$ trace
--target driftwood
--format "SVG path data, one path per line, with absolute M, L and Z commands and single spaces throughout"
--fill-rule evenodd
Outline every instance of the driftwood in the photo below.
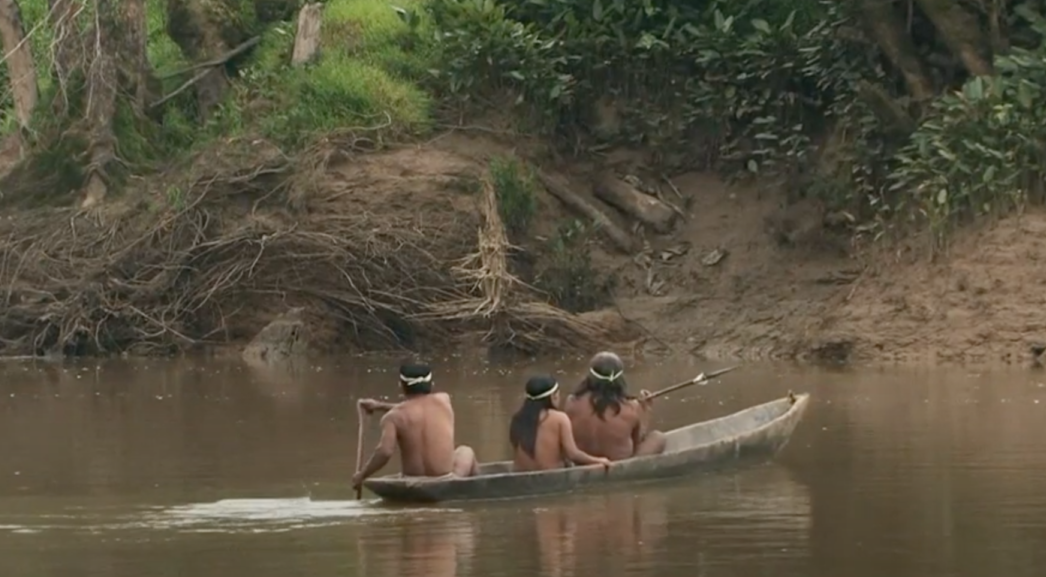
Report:
M 610 174 L 602 174 L 597 178 L 593 187 L 593 191 L 597 198 L 650 226 L 658 233 L 666 233 L 670 231 L 677 216 L 676 212 L 667 204 L 651 196 L 638 191 L 634 187 Z
M 317 2 L 304 5 L 298 14 L 297 29 L 291 59 L 292 66 L 301 66 L 313 60 L 318 53 L 320 46 L 320 36 L 323 4 Z
M 573 210 L 591 220 L 622 253 L 631 254 L 634 250 L 633 238 L 625 230 L 613 223 L 607 215 L 578 195 L 556 182 L 549 176 L 539 171 L 537 175 L 539 180 L 547 191 Z

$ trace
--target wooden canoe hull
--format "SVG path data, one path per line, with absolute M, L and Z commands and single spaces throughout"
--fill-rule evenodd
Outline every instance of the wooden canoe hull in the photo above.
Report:
M 673 478 L 745 460 L 770 459 L 786 445 L 810 403 L 808 393 L 783 398 L 746 409 L 730 415 L 682 427 L 666 432 L 667 446 L 663 454 L 617 461 L 608 471 L 599 465 L 579 466 L 547 471 L 513 473 L 511 460 L 481 464 L 477 477 L 453 478 L 404 477 L 399 474 L 372 478 L 365 481 L 364 486 L 386 501 L 400 503 L 431 503 L 449 501 L 501 499 L 544 495 L 569 492 L 584 487 L 612 483 Z

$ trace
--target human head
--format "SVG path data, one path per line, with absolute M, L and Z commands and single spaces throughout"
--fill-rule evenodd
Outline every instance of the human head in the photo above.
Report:
M 513 447 L 521 447 L 525 453 L 533 458 L 534 454 L 537 434 L 543 412 L 556 408 L 559 400 L 559 383 L 550 375 L 539 375 L 529 378 L 525 387 L 525 398 L 519 410 L 513 415 L 510 425 L 510 441 Z
M 607 407 L 614 408 L 615 413 L 620 413 L 620 403 L 629 398 L 627 394 L 627 383 L 623 375 L 624 369 L 623 361 L 617 354 L 607 351 L 603 351 L 594 355 L 590 360 L 588 372 L 574 393 L 578 396 L 587 393 L 597 415 L 602 419 Z
M 399 381 L 405 396 L 412 396 L 423 395 L 431 393 L 433 386 L 431 369 L 427 364 L 413 363 L 405 363 L 400 366 L 399 373 Z

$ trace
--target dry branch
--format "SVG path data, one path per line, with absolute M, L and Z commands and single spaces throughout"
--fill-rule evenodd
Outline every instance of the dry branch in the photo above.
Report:
M 245 138 L 202 153 L 178 173 L 192 175 L 183 181 L 155 181 L 153 192 L 139 191 L 134 198 L 153 198 L 150 203 L 127 205 L 116 202 L 85 213 L 70 209 L 49 209 L 0 223 L 0 354 L 151 352 L 167 352 L 234 339 L 247 340 L 260 329 L 258 311 L 300 306 L 338 325 L 339 334 L 365 348 L 399 347 L 416 338 L 447 342 L 450 335 L 473 330 L 486 331 L 490 345 L 508 345 L 529 351 L 587 349 L 603 343 L 610 329 L 591 318 L 569 314 L 542 301 L 538 293 L 510 273 L 505 257 L 509 247 L 489 184 L 479 206 L 430 211 L 403 211 L 417 199 L 397 186 L 358 187 L 367 169 L 365 155 L 342 148 L 340 155 L 356 154 L 350 165 L 362 171 L 356 184 L 346 184 L 346 175 L 328 176 L 311 157 L 293 160 L 268 142 Z M 181 196 L 169 199 L 169 190 L 180 190 Z
M 155 108 L 160 106 L 192 87 L 209 75 L 213 68 L 224 64 L 251 48 L 260 42 L 261 36 L 255 36 L 227 52 L 219 57 L 167 75 L 165 77 L 175 76 L 194 71 L 199 71 L 195 75 L 171 92 L 152 104 L 149 108 Z

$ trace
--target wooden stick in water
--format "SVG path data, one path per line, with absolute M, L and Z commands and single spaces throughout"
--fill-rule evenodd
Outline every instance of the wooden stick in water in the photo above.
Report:
M 686 387 L 696 384 L 706 382 L 711 379 L 739 368 L 735 366 L 711 372 L 706 375 L 702 373 L 691 379 L 670 386 L 652 393 L 642 398 L 649 400 Z
M 356 462 L 356 473 L 359 473 L 362 468 L 363 451 L 364 447 L 365 421 L 365 413 L 362 407 L 358 403 L 357 407 L 358 417 L 358 436 Z M 356 499 L 361 501 L 362 493 L 362 486 L 356 492 Z

